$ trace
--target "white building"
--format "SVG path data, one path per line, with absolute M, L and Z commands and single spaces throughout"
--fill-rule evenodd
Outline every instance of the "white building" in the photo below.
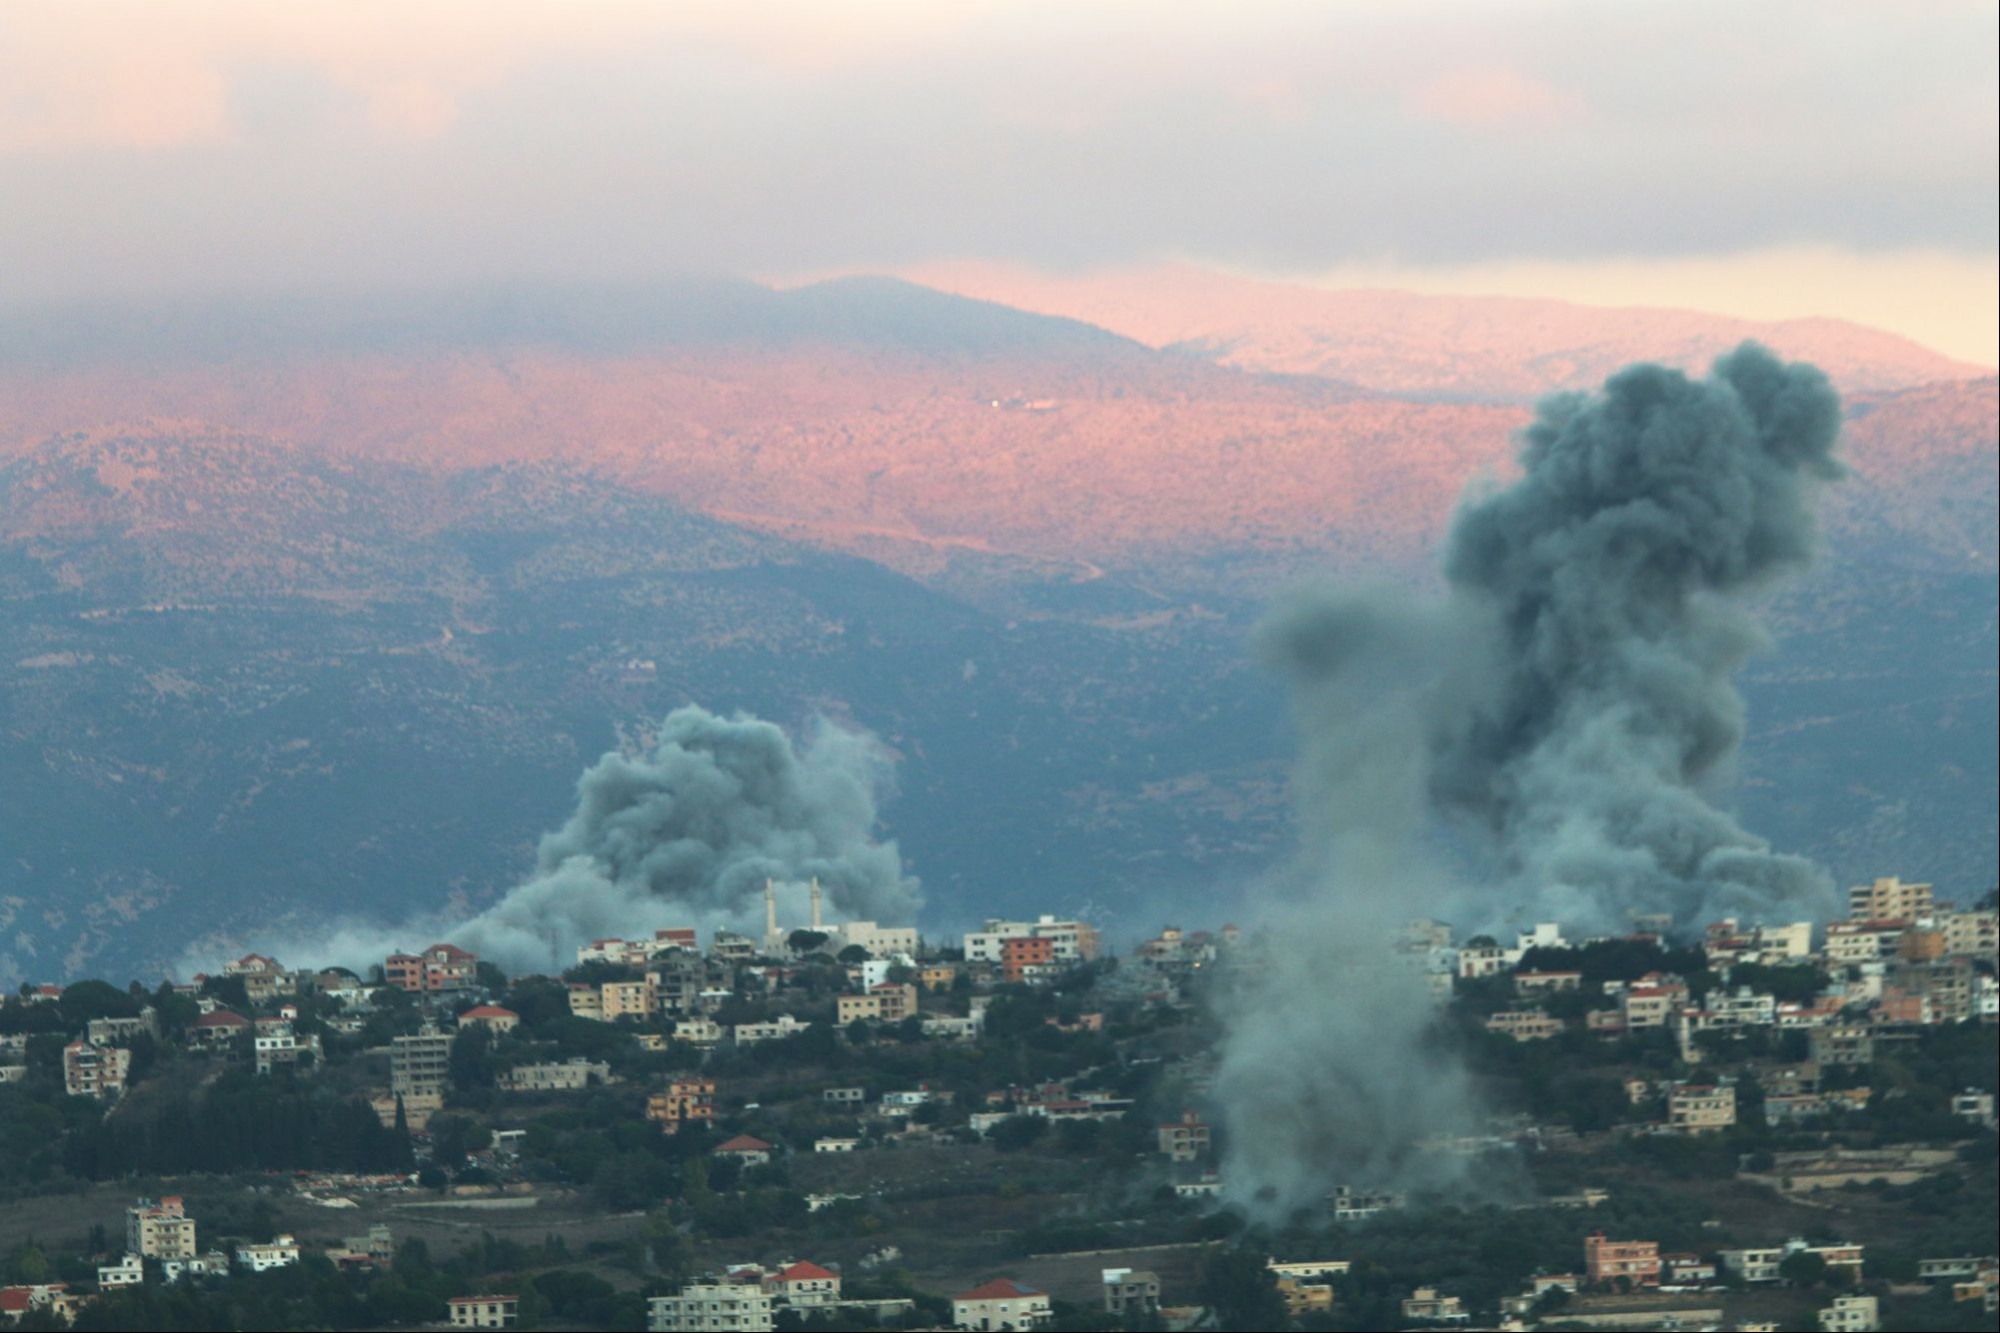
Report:
M 1099 949 L 1098 933 L 1094 927 L 1078 921 L 1061 921 L 1046 913 L 1033 922 L 1012 922 L 989 918 L 981 931 L 967 933 L 963 941 L 966 960 L 998 965 L 1002 960 L 1004 944 L 1007 939 L 1026 937 L 1051 940 L 1053 958 L 1056 963 L 1069 964 L 1096 959 Z
M 269 1244 L 245 1244 L 235 1250 L 235 1261 L 238 1268 L 258 1273 L 299 1263 L 301 1251 L 294 1237 L 290 1235 L 278 1235 Z
M 708 1330 L 773 1330 L 772 1297 L 759 1287 L 745 1284 L 699 1283 L 685 1286 L 678 1295 L 655 1297 L 650 1300 L 648 1329 L 655 1333 L 704 1333 Z
M 97 1275 L 100 1288 L 105 1289 L 143 1284 L 145 1275 L 143 1261 L 137 1254 L 127 1253 L 117 1263 L 97 1266 Z
M 1871 1295 L 1847 1295 L 1835 1297 L 1832 1306 L 1818 1310 L 1819 1327 L 1829 1333 L 1876 1333 L 1880 1328 L 1878 1298 Z

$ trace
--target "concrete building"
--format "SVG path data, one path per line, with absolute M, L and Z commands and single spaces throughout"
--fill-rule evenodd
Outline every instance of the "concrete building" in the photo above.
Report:
M 1584 1244 L 1586 1279 L 1594 1285 L 1624 1285 L 1634 1288 L 1658 1287 L 1662 1269 L 1657 1240 L 1613 1240 L 1600 1232 L 1587 1237 Z
M 393 954 L 384 961 L 383 970 L 385 983 L 410 993 L 432 993 L 462 989 L 476 983 L 478 956 L 448 943 L 437 943 L 418 954 Z
M 1098 933 L 1094 927 L 1078 921 L 1061 921 L 1050 915 L 1043 915 L 1033 922 L 1012 922 L 995 919 L 987 919 L 982 930 L 966 934 L 963 943 L 967 962 L 1001 963 L 1003 947 L 1007 940 L 1022 937 L 1044 939 L 1050 941 L 1052 961 L 1065 965 L 1094 960 L 1098 955 L 1100 946 Z
M 450 1052 L 455 1035 L 426 1022 L 416 1033 L 396 1036 L 391 1041 L 391 1094 L 406 1096 L 442 1095 L 450 1081 Z
M 292 1235 L 280 1234 L 267 1244 L 247 1244 L 239 1246 L 235 1252 L 235 1262 L 238 1268 L 258 1273 L 299 1263 L 301 1253 L 300 1247 Z
M 1462 1298 L 1454 1296 L 1441 1296 L 1435 1288 L 1421 1287 L 1401 1303 L 1401 1312 L 1404 1319 L 1438 1322 L 1462 1322 L 1469 1319 L 1469 1313 L 1463 1309 Z
M 1209 1150 L 1212 1138 L 1211 1129 L 1195 1112 L 1185 1112 L 1180 1121 L 1157 1126 L 1158 1151 L 1174 1162 L 1193 1162 Z
M 1161 1284 L 1158 1275 L 1151 1271 L 1126 1268 L 1108 1268 L 1101 1270 L 1105 1311 L 1114 1315 L 1156 1312 L 1160 1307 Z
M 676 1133 L 683 1124 L 704 1124 L 713 1122 L 715 1111 L 716 1081 L 707 1076 L 693 1075 L 672 1078 L 664 1092 L 650 1095 L 647 1101 L 646 1118 L 660 1124 L 664 1133 Z
M 502 1329 L 516 1327 L 519 1321 L 519 1297 L 512 1295 L 483 1294 L 454 1297 L 447 1301 L 450 1325 L 455 1328 Z
M 63 1048 L 62 1058 L 65 1092 L 71 1096 L 87 1096 L 103 1101 L 117 1101 L 123 1096 L 131 1067 L 131 1051 L 125 1048 L 108 1046 L 94 1046 L 85 1041 L 71 1042 Z
M 613 1080 L 608 1062 L 590 1060 L 578 1055 L 567 1060 L 518 1065 L 501 1073 L 497 1081 L 502 1091 L 517 1092 L 573 1091 L 589 1087 L 592 1083 L 607 1084 Z
M 1677 1131 L 1693 1134 L 1719 1132 L 1736 1124 L 1736 1094 L 1733 1086 L 1723 1086 L 1690 1084 L 1675 1089 L 1668 1098 L 1669 1122 Z
M 126 1253 L 118 1262 L 97 1266 L 97 1283 L 102 1290 L 125 1286 L 142 1285 L 145 1279 L 143 1259 L 135 1253 Z
M 763 1022 L 738 1024 L 732 1030 L 734 1042 L 739 1046 L 750 1045 L 765 1041 L 782 1039 L 803 1033 L 811 1026 L 789 1014 L 781 1014 L 777 1018 Z
M 1488 1031 L 1520 1041 L 1541 1040 L 1559 1036 L 1567 1027 L 1561 1019 L 1537 1010 L 1507 1010 L 1493 1013 L 1484 1021 Z
M 642 1020 L 652 1017 L 657 1011 L 657 997 L 653 986 L 645 980 L 604 982 L 600 987 L 600 1016 L 603 1021 L 611 1022 L 626 1018 Z
M 1835 1297 L 1831 1306 L 1817 1311 L 1820 1328 L 1828 1333 L 1876 1333 L 1881 1328 L 1878 1298 L 1872 1295 L 1846 1295 Z
M 143 1198 L 127 1210 L 126 1247 L 128 1252 L 155 1259 L 189 1259 L 197 1254 L 195 1220 L 187 1215 L 182 1196 L 164 1196 L 158 1202 Z
M 1905 883 L 1896 877 L 1877 878 L 1871 885 L 1854 886 L 1850 890 L 1850 921 L 1912 920 L 1932 916 L 1934 905 L 1933 885 Z
M 653 1333 L 704 1333 L 709 1330 L 770 1331 L 773 1327 L 773 1299 L 757 1285 L 709 1282 L 685 1285 L 677 1295 L 655 1297 L 650 1300 L 648 1327 Z
M 885 1023 L 898 1023 L 917 1013 L 917 988 L 911 984 L 882 983 L 861 994 L 845 994 L 837 997 L 837 1022 L 843 1027 L 855 1021 L 879 1021 Z
M 1052 1317 L 1050 1298 L 1046 1293 L 1024 1286 L 1009 1279 L 992 1280 L 952 1298 L 953 1328 L 983 1333 L 1046 1328 Z

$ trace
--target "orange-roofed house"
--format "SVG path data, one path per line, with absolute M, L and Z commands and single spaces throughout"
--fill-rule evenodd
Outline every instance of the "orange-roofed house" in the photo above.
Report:
M 250 1020 L 229 1010 L 219 1008 L 197 1018 L 188 1029 L 187 1039 L 190 1045 L 204 1049 L 227 1049 L 254 1027 Z
M 495 1035 L 511 1032 L 519 1026 L 521 1020 L 518 1014 L 501 1006 L 487 1004 L 477 1006 L 459 1015 L 458 1021 L 461 1028 L 470 1025 L 483 1027 Z
M 775 1150 L 771 1143 L 749 1135 L 739 1135 L 728 1140 L 715 1148 L 712 1155 L 735 1158 L 747 1166 L 768 1164 Z
M 796 1307 L 831 1304 L 840 1300 L 841 1279 L 838 1274 L 811 1262 L 802 1261 L 790 1264 L 775 1273 L 765 1275 L 762 1284 L 765 1291 L 777 1302 L 784 1302 Z
M 953 1324 L 956 1329 L 986 1331 L 1039 1329 L 1047 1327 L 1052 1317 L 1050 1298 L 1046 1293 L 1022 1285 L 1010 1279 L 1001 1278 L 992 1280 L 952 1298 Z

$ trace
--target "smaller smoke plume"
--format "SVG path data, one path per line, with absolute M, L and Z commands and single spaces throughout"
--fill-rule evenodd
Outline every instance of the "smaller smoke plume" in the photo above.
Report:
M 362 971 L 391 953 L 449 939 L 514 972 L 558 971 L 573 959 L 576 947 L 593 939 L 647 937 L 659 927 L 730 929 L 761 938 L 765 880 L 789 889 L 787 912 L 804 908 L 803 881 L 819 879 L 827 921 L 872 920 L 898 926 L 912 923 L 922 903 L 919 881 L 904 874 L 896 843 L 875 838 L 878 790 L 890 774 L 887 759 L 869 736 L 821 721 L 800 747 L 773 723 L 740 714 L 725 718 L 691 705 L 670 713 L 642 753 L 607 752 L 578 778 L 576 809 L 564 826 L 542 838 L 534 875 L 470 920 L 437 913 L 390 926 L 350 920 L 254 943 L 292 965 L 345 965 Z M 224 947 L 212 942 L 181 959 L 183 973 L 214 968 Z
M 668 715 L 650 749 L 641 754 L 607 753 L 579 778 L 577 808 L 567 823 L 541 841 L 536 874 L 492 907 L 449 932 L 451 940 L 514 970 L 546 968 L 589 939 L 643 933 L 670 923 L 760 931 L 765 881 L 820 880 L 831 918 L 909 923 L 922 903 L 918 882 L 905 875 L 895 842 L 875 840 L 877 784 L 885 769 L 878 749 L 863 735 L 824 724 L 797 750 L 778 726 L 746 715 L 723 718 L 691 705 Z

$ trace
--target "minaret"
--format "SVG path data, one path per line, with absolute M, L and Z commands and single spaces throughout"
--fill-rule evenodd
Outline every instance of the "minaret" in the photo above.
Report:
M 774 880 L 767 878 L 764 894 L 766 921 L 766 941 L 776 940 L 778 928 L 776 900 Z
M 817 932 L 822 930 L 822 893 L 819 881 L 816 876 L 811 879 L 810 886 L 810 928 Z

